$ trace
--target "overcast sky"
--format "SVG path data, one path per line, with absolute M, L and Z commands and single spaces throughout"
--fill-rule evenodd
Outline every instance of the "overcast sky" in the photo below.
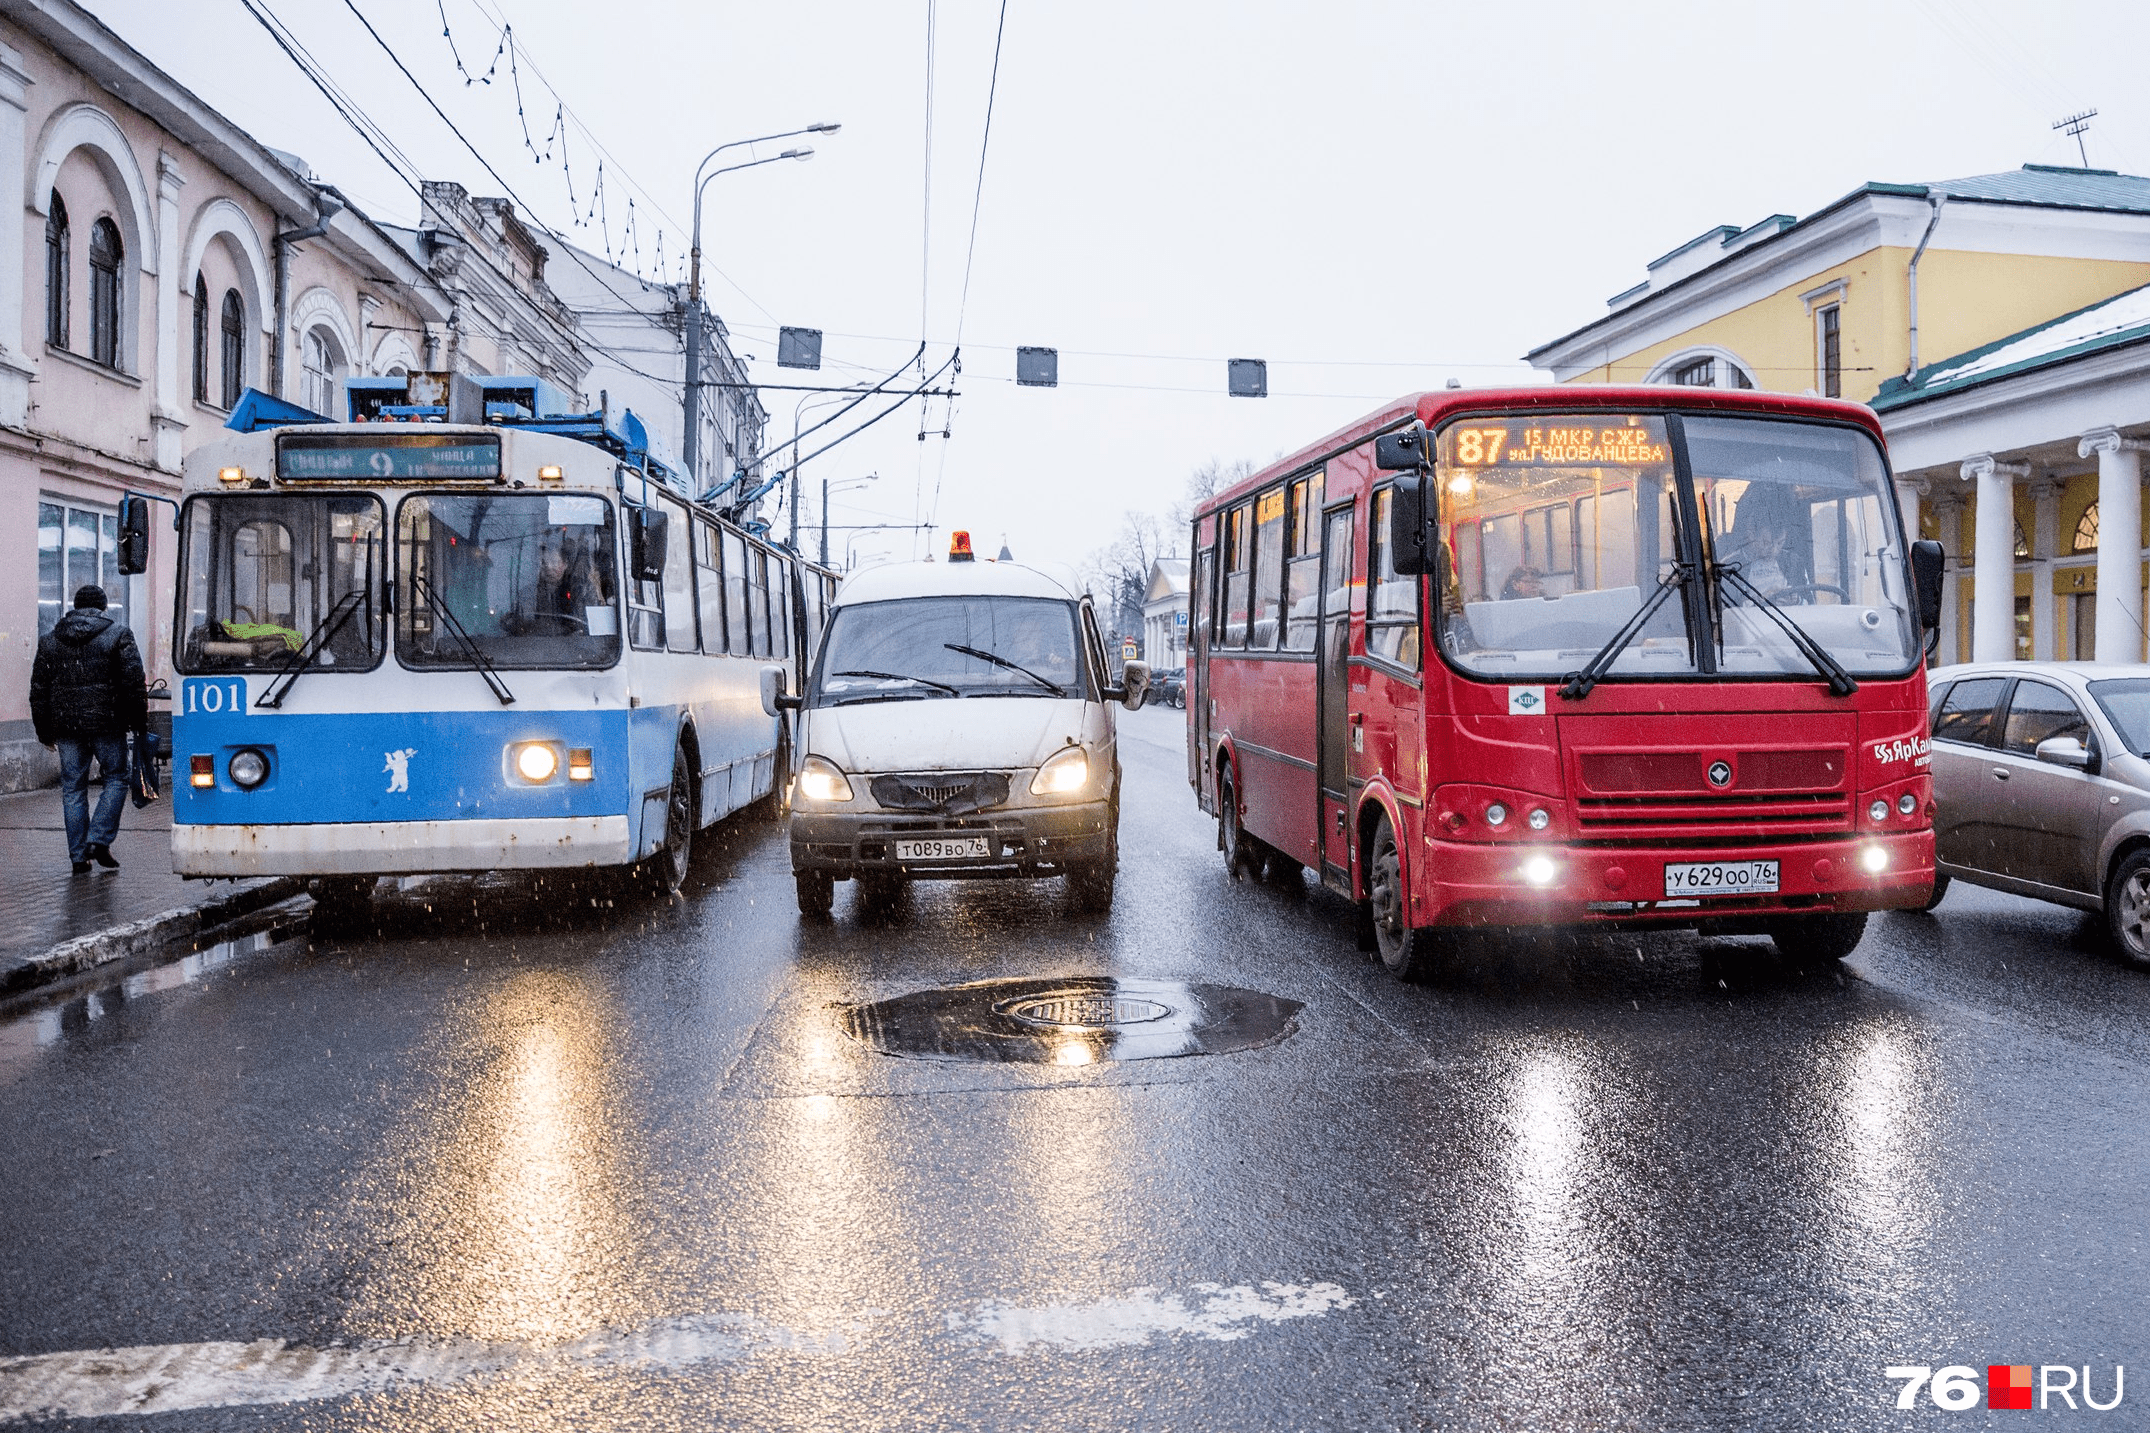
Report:
M 1076 561 L 1109 539 L 1130 507 L 1164 511 L 1203 460 L 1270 459 L 1418 388 L 1535 380 L 1520 354 L 1593 318 L 1657 256 L 1710 227 L 1812 211 L 1867 180 L 1920 182 L 2078 158 L 2052 121 L 2092 106 L 2091 164 L 2150 174 L 2149 4 L 1965 0 L 1813 0 L 1791 5 L 1536 3 L 1269 4 L 1245 0 L 1009 0 L 968 299 L 962 297 L 998 0 L 883 0 L 773 5 L 487 0 L 357 0 L 357 4 L 540 221 L 603 253 L 608 240 L 588 214 L 601 158 L 610 246 L 655 275 L 659 234 L 668 268 L 682 255 L 693 166 L 716 143 L 828 120 L 843 124 L 808 163 L 770 164 L 713 181 L 703 219 L 707 293 L 762 382 L 846 381 L 895 369 L 926 338 L 932 368 L 962 339 L 961 397 L 898 413 L 807 467 L 808 483 L 880 476 L 834 502 L 835 522 L 934 521 L 1028 557 Z M 238 0 L 89 0 L 121 35 L 269 145 L 297 152 L 378 218 L 410 223 L 416 199 L 272 45 Z M 338 0 L 265 0 L 426 174 L 500 191 Z M 489 84 L 466 84 L 442 30 L 442 9 L 465 68 L 483 74 L 509 21 L 522 54 L 522 108 L 542 163 L 526 145 L 505 60 Z M 827 331 L 820 377 L 774 366 L 778 323 Z M 1059 389 L 1014 386 L 1017 344 L 1060 349 Z M 1271 397 L 1226 397 L 1226 359 L 1267 358 Z M 767 392 L 771 443 L 791 432 L 797 393 Z M 909 533 L 863 533 L 857 553 L 909 556 Z M 927 222 L 928 22 L 932 22 L 930 226 Z M 553 117 L 562 100 L 573 114 L 563 170 Z

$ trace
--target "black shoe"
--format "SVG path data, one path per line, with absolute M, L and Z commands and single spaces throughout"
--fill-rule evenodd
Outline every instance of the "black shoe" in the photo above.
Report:
M 86 854 L 99 865 L 107 869 L 118 869 L 120 864 L 112 855 L 108 846 L 100 844 L 93 844 L 87 848 Z
M 88 861 L 72 861 L 72 874 L 78 876 L 90 873 L 93 865 Z

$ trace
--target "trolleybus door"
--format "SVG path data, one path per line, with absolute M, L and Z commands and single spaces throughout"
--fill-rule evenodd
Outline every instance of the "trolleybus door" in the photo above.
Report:
M 1324 882 L 1348 893 L 1351 886 L 1348 781 L 1348 659 L 1355 509 L 1349 503 L 1327 511 L 1323 517 L 1317 673 L 1318 736 L 1317 777 Z

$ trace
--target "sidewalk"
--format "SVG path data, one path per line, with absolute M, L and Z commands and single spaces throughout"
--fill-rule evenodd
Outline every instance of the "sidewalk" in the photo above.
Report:
M 0 885 L 0 989 L 12 988 L 22 967 L 63 943 L 184 907 L 195 906 L 266 884 L 262 881 L 184 881 L 172 872 L 169 844 L 171 805 L 168 797 L 138 811 L 129 802 L 111 850 L 122 866 L 116 872 L 98 867 L 89 875 L 72 877 L 57 787 L 33 792 L 0 795 L 0 870 L 8 873 Z

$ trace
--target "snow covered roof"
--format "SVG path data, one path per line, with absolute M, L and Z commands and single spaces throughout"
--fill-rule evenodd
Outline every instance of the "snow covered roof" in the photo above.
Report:
M 2150 284 L 1921 368 L 1913 376 L 1892 378 L 1883 384 L 1870 406 L 1882 412 L 2102 350 L 2150 339 Z
M 1935 182 L 1920 187 L 1934 193 L 1946 193 L 1952 199 L 2014 203 L 2135 212 L 2150 212 L 2150 178 L 2105 170 L 2031 164 L 2014 171 Z
M 1146 604 L 1173 598 L 1184 598 L 1190 590 L 1190 564 L 1188 559 L 1176 558 L 1161 558 L 1154 560 L 1144 600 Z

